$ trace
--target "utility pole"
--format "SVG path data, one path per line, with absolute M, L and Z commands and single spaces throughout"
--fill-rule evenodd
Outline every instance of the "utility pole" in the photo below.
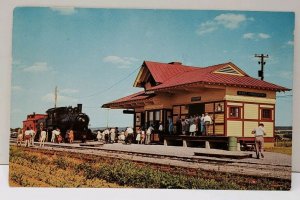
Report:
M 269 58 L 268 53 L 267 55 L 261 54 L 255 54 L 255 57 L 260 58 L 260 61 L 258 61 L 258 64 L 262 65 L 261 66 L 261 70 L 258 71 L 258 77 L 261 77 L 261 80 L 264 80 L 264 65 L 267 63 L 263 60 L 266 58 Z
M 58 93 L 57 89 L 57 85 L 55 88 L 55 107 L 54 105 L 55 109 L 57 105 L 57 91 Z

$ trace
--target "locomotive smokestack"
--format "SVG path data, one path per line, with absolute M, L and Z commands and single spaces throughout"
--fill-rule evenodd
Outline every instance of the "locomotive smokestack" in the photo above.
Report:
M 82 111 L 82 104 L 77 104 L 78 111 L 81 113 Z

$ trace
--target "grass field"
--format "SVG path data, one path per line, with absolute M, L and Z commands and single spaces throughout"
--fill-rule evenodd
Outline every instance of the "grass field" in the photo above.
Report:
M 283 154 L 292 155 L 292 148 L 291 146 L 289 147 L 280 147 L 266 148 L 265 151 L 268 152 L 282 153 Z
M 236 175 L 212 171 L 207 171 L 183 168 L 161 165 L 152 165 L 138 162 L 128 161 L 104 157 L 64 152 L 45 150 L 28 149 L 21 147 L 12 146 L 10 150 L 10 186 L 17 186 L 40 187 L 100 187 L 105 188 L 114 187 L 157 188 L 170 188 L 193 189 L 233 189 L 270 190 L 286 190 L 290 189 L 290 180 L 283 180 L 267 178 L 261 178 L 250 176 Z

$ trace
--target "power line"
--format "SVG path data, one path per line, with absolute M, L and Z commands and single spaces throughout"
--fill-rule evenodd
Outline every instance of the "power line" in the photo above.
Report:
M 120 83 L 127 79 L 137 71 L 140 67 L 138 67 L 126 76 L 113 84 L 110 86 L 102 90 L 86 96 L 78 97 L 74 97 L 77 98 L 81 98 L 79 99 L 85 98 L 89 98 L 95 96 L 96 96 L 105 92 L 111 89 Z

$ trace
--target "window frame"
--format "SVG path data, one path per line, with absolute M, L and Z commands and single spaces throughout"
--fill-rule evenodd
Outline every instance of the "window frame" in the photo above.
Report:
M 261 108 L 260 117 L 261 120 L 264 121 L 273 121 L 273 109 L 271 108 Z M 270 113 L 270 117 L 268 118 L 264 118 L 263 115 L 264 110 L 268 110 Z
M 241 119 L 241 111 L 242 107 L 240 106 L 236 106 L 232 105 L 234 106 L 228 106 L 228 119 Z M 234 108 L 238 108 L 238 116 L 232 116 L 230 115 L 231 111 L 231 109 L 233 109 Z

